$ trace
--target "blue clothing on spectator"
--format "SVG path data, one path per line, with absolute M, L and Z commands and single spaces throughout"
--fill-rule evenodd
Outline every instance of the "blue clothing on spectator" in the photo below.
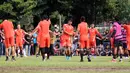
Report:
M 34 44 L 38 43 L 37 42 L 37 38 L 36 40 L 37 34 L 35 33 L 32 35 L 34 36 L 33 41 Z

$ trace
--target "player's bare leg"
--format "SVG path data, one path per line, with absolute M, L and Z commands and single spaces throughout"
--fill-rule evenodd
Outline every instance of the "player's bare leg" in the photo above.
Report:
M 23 47 L 20 47 L 20 56 L 23 57 Z
M 45 61 L 45 50 L 44 52 L 45 48 L 40 48 L 41 53 L 42 57 L 42 60 Z
M 10 47 L 12 48 L 12 61 L 16 61 L 15 56 L 15 50 L 14 46 Z
M 84 53 L 84 49 L 82 47 L 80 50 L 80 62 L 83 62 L 85 60 L 83 59 Z
M 119 46 L 120 55 L 120 59 L 119 62 L 122 62 L 123 52 L 122 46 Z
M 92 49 L 86 49 L 87 56 L 88 62 L 91 62 L 91 56 L 90 58 L 91 50 Z
M 40 54 L 39 46 L 37 46 L 36 52 L 36 56 L 37 58 Z
M 48 47 L 46 47 L 47 51 L 46 55 L 47 53 L 47 60 L 51 59 L 50 58 L 50 48 Z
M 117 54 L 117 47 L 114 48 L 114 49 L 112 62 L 116 62 Z
M 69 60 L 69 51 L 68 47 L 65 47 L 65 50 L 66 60 Z
M 4 61 L 8 61 L 9 59 L 9 51 L 7 47 L 5 51 L 6 51 L 6 60 Z
M 16 47 L 16 55 L 18 58 L 18 47 Z
M 68 47 L 68 53 L 69 61 L 72 56 L 70 55 L 72 55 L 71 48 L 72 47 Z
M 129 54 L 128 49 L 125 49 L 124 52 L 126 59 L 129 59 Z

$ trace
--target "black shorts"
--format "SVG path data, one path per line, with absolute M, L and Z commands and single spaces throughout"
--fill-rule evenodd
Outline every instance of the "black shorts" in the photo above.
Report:
M 40 48 L 40 50 L 44 53 L 50 53 L 50 48 Z
M 123 43 L 123 49 L 127 49 L 127 43 Z
M 114 47 L 116 47 L 123 46 L 123 45 L 122 41 L 118 40 L 114 40 Z

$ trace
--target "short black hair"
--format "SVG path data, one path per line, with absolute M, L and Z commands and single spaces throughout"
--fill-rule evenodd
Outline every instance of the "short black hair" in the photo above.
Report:
M 80 21 L 82 22 L 86 20 L 85 16 L 81 16 Z
M 117 16 L 115 16 L 115 21 L 119 21 L 119 17 Z
M 69 21 L 73 21 L 73 17 L 71 16 L 69 16 L 67 20 Z
M 41 20 L 44 20 L 49 19 L 48 15 L 43 15 L 41 18 Z

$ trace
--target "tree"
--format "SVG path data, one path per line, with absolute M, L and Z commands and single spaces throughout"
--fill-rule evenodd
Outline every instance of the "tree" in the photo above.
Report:
M 13 20 L 16 24 L 20 23 L 22 25 L 26 25 L 26 27 L 31 26 L 31 25 L 33 21 L 33 19 L 32 14 L 33 14 L 32 10 L 36 5 L 36 1 L 34 0 L 4 0 L 6 1 L 2 1 L 0 7 L 0 9 L 1 13 L 0 11 L 1 17 L 0 18 L 3 19 L 7 18 Z

